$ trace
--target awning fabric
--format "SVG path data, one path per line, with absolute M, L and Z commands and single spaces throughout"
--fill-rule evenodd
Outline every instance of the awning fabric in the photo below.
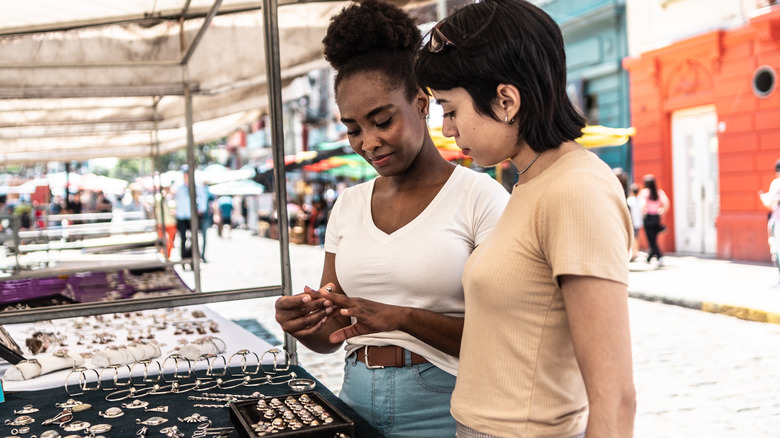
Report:
M 152 155 L 157 143 L 162 154 L 187 146 L 185 88 L 191 90 L 194 140 L 195 144 L 218 138 L 264 114 L 268 102 L 264 43 L 262 2 L 235 0 L 62 0 L 25 0 L 0 3 L 0 160 L 3 164 L 75 160 L 104 157 L 140 157 Z M 279 2 L 278 15 L 283 98 L 301 88 L 292 81 L 315 68 L 324 67 L 321 41 L 331 17 L 348 2 Z

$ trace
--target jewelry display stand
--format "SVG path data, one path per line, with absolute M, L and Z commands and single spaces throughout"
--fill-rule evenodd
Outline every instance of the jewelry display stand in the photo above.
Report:
M 241 408 L 236 412 L 245 412 L 250 405 L 257 406 L 257 401 L 262 398 L 269 404 L 272 397 L 284 403 L 288 396 L 299 398 L 304 393 L 335 420 L 331 424 L 280 432 L 267 436 L 292 437 L 315 437 L 327 435 L 310 435 L 318 430 L 332 432 L 328 437 L 382 438 L 380 433 L 300 366 L 291 366 L 285 370 L 273 371 L 266 365 L 262 370 L 248 369 L 249 375 L 242 378 L 241 367 L 236 366 L 227 371 L 222 379 L 224 388 L 214 387 L 217 377 L 205 382 L 202 387 L 194 390 L 195 377 L 177 378 L 167 372 L 156 387 L 150 382 L 134 391 L 125 389 L 121 392 L 98 389 L 85 391 L 81 394 L 70 396 L 61 388 L 45 390 L 6 393 L 6 402 L 0 405 L 0 436 L 11 435 L 14 428 L 29 427 L 29 433 L 40 437 L 53 436 L 51 431 L 58 431 L 62 437 L 72 434 L 77 436 L 90 435 L 85 426 L 103 430 L 108 426 L 110 430 L 100 433 L 106 437 L 147 437 L 164 436 L 252 438 L 259 435 L 245 435 L 231 417 L 233 409 Z M 293 392 L 287 383 L 297 378 L 313 381 L 314 391 Z M 179 392 L 171 392 L 173 381 L 177 382 Z M 24 417 L 29 417 L 34 420 L 28 423 Z M 18 424 L 13 423 L 21 417 Z

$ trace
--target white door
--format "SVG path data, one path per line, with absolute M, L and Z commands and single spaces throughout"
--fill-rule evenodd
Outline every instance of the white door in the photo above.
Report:
M 717 126 L 717 117 L 714 105 L 675 111 L 672 116 L 672 145 L 673 151 L 674 193 L 675 243 L 678 252 L 708 255 L 715 255 L 717 250 L 717 235 L 716 222 L 719 212 L 719 172 Z

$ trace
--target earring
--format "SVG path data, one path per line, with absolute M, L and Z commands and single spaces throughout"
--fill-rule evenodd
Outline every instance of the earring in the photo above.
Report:
M 427 114 L 425 116 L 426 125 L 429 124 L 430 120 L 430 116 L 431 115 Z
M 514 123 L 515 119 L 513 117 L 510 121 L 508 118 L 508 115 L 505 115 L 505 123 L 510 124 L 510 125 Z

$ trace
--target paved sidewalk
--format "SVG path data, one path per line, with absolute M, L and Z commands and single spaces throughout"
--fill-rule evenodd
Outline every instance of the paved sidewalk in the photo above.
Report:
M 630 263 L 629 292 L 631 297 L 677 305 L 712 313 L 723 314 L 753 321 L 780 324 L 780 288 L 778 284 L 780 273 L 770 264 L 738 262 L 691 256 L 675 255 L 666 255 L 664 259 L 664 265 L 660 268 L 654 260 L 650 265 L 640 256 L 637 262 Z

